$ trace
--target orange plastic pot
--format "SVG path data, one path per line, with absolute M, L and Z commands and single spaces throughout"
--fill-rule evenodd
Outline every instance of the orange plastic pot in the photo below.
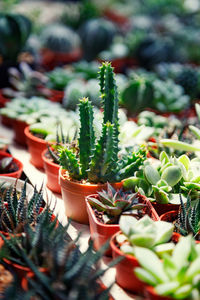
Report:
M 172 222 L 176 220 L 177 220 L 178 216 L 178 211 L 172 211 L 168 212 L 160 216 L 160 220 L 168 222 Z M 173 235 L 173 241 L 177 243 L 181 237 L 182 235 L 176 232 L 174 232 Z M 200 241 L 195 240 L 196 245 L 197 244 L 200 244 Z
M 23 146 L 26 146 L 26 137 L 24 133 L 25 128 L 29 125 L 25 122 L 20 120 L 14 119 L 13 122 L 14 138 L 17 143 Z
M 26 137 L 26 141 L 28 146 L 28 150 L 30 154 L 30 161 L 35 167 L 39 168 L 43 168 L 42 152 L 47 148 L 47 142 L 33 135 L 29 130 L 29 126 L 27 126 L 24 131 Z
M 148 286 L 145 288 L 145 292 L 146 298 L 148 300 L 172 300 L 173 298 L 165 296 L 158 295 L 155 290 L 152 286 Z
M 94 249 L 99 250 L 112 236 L 113 235 L 120 230 L 119 225 L 120 224 L 104 224 L 98 221 L 92 208 L 88 201 L 88 197 L 92 196 L 93 197 L 98 199 L 98 194 L 93 194 L 95 195 L 90 195 L 86 197 L 87 213 L 88 211 L 90 229 L 91 239 L 93 240 L 94 244 Z M 144 209 L 146 214 L 147 214 L 155 220 L 159 220 L 159 217 L 152 206 L 149 200 L 145 197 L 141 195 L 139 202 L 147 205 Z M 110 247 L 105 253 L 105 255 L 110 256 L 112 255 L 112 251 Z
M 17 165 L 18 169 L 19 170 L 14 171 L 16 172 L 8 173 L 0 174 L 0 176 L 5 176 L 17 178 L 20 178 L 23 170 L 23 164 L 18 159 L 14 158 L 13 157 L 13 162 Z M 4 158 L 5 157 L 11 157 L 13 156 L 5 152 L 1 151 L 0 152 L 0 159 Z
M 68 217 L 77 222 L 85 224 L 88 224 L 89 221 L 86 206 L 85 197 L 92 194 L 96 194 L 98 190 L 99 191 L 106 188 L 106 184 L 94 184 L 86 183 L 84 184 L 77 181 L 73 181 L 68 179 L 63 176 L 64 175 L 66 171 L 60 167 L 59 172 L 59 181 L 61 188 L 61 192 L 65 207 L 65 213 Z M 118 183 L 111 184 L 114 188 L 119 189 L 122 185 L 121 181 Z
M 163 204 L 155 202 L 152 202 L 152 205 L 156 211 L 159 216 L 160 216 L 170 211 L 178 211 L 180 207 L 180 205 L 178 204 L 169 204 L 171 203 Z
M 116 237 L 120 232 L 119 230 L 112 238 L 110 242 L 110 244 L 112 251 L 112 255 L 113 259 L 118 258 L 116 257 L 121 256 L 125 258 L 115 266 L 116 271 L 116 275 L 115 280 L 116 278 L 116 283 L 122 287 L 124 289 L 137 294 L 142 294 L 144 289 L 146 285 L 145 283 L 138 279 L 134 273 L 134 268 L 139 267 L 139 263 L 135 256 L 129 255 L 124 254 L 117 246 Z
M 46 149 L 42 152 L 42 156 L 44 168 L 47 178 L 47 187 L 54 192 L 59 193 L 61 193 L 61 188 L 59 182 L 59 171 L 60 165 L 57 164 L 53 162 L 45 156 L 48 150 Z

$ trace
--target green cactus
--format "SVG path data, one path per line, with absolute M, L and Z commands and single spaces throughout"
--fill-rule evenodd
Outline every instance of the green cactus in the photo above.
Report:
M 79 104 L 80 120 L 80 128 L 78 144 L 79 149 L 76 153 L 71 149 L 63 147 L 60 152 L 60 163 L 62 167 L 68 171 L 69 175 L 72 179 L 80 180 L 84 179 L 94 183 L 103 182 L 116 182 L 120 181 L 128 176 L 132 176 L 146 158 L 146 150 L 143 148 L 133 153 L 128 157 L 119 160 L 118 156 L 119 150 L 119 141 L 118 137 L 119 133 L 118 114 L 118 100 L 116 84 L 113 69 L 110 63 L 104 62 L 100 68 L 99 77 L 100 89 L 104 112 L 102 131 L 100 138 L 95 142 L 93 126 L 93 113 L 90 101 L 86 98 L 81 99 Z

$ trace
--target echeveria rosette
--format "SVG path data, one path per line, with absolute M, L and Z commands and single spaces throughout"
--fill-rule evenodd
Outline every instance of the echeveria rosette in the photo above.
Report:
M 147 249 L 143 247 L 135 247 L 135 255 L 139 262 L 140 267 L 134 269 L 134 272 L 138 278 L 154 288 L 157 294 L 162 296 L 169 297 L 173 299 L 200 299 L 200 289 L 199 291 L 200 279 L 199 275 L 200 273 L 200 249 L 199 245 L 195 245 L 194 240 L 190 234 L 186 237 L 182 237 L 176 245 L 169 256 L 166 252 L 160 261 L 159 257 L 151 249 Z
M 182 196 L 183 202 L 186 202 L 186 198 L 184 195 L 190 192 L 192 197 L 193 194 L 199 193 L 200 189 L 200 158 L 195 158 L 191 160 L 186 155 L 182 155 L 178 158 L 174 157 L 170 157 L 163 151 L 160 155 L 158 166 L 154 166 L 152 162 L 148 161 L 145 162 L 143 168 L 132 177 L 124 181 L 124 187 L 128 189 L 133 188 L 137 191 L 139 191 L 149 197 L 153 201 L 164 204 L 170 203 L 173 204 L 180 204 L 180 200 L 179 193 L 183 194 Z
M 171 253 L 174 247 L 174 243 L 170 241 L 174 230 L 174 224 L 162 221 L 154 221 L 147 215 L 146 215 L 139 220 L 135 218 L 130 216 L 121 216 L 119 224 L 120 226 L 120 230 L 123 232 L 115 237 L 120 247 L 120 249 L 123 253 L 135 256 L 135 247 L 143 247 L 151 249 L 157 253 L 162 257 L 164 253 Z

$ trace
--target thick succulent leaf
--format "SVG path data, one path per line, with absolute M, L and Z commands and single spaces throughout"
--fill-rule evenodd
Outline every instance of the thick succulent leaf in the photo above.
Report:
M 167 164 L 169 162 L 169 158 L 166 152 L 164 151 L 163 150 L 160 154 L 159 159 L 162 163 L 163 164 Z
M 127 236 L 128 236 L 132 233 L 136 223 L 137 223 L 137 219 L 133 217 L 129 216 L 121 216 L 119 221 L 119 225 L 122 232 Z
M 181 155 L 178 159 L 178 161 L 182 163 L 187 171 L 189 170 L 190 162 L 190 160 L 187 155 L 183 154 L 185 155 Z
M 169 194 L 169 203 L 171 204 L 180 205 L 180 198 L 179 194 Z M 187 198 L 183 195 L 182 196 L 181 194 L 183 203 L 186 203 L 187 202 Z
M 175 264 L 172 258 L 171 254 L 165 253 L 163 256 L 163 264 L 165 271 L 168 275 L 171 280 L 173 280 L 175 277 L 177 273 L 176 265 Z
M 172 256 L 173 260 L 179 270 L 180 269 L 188 262 L 189 255 L 190 256 L 192 245 L 192 236 L 190 235 L 186 237 L 182 237 L 179 242 L 174 249 Z M 184 252 L 183 250 L 184 248 Z
M 161 189 L 155 186 L 153 186 L 154 195 L 156 202 L 160 203 L 165 204 L 169 203 L 169 201 L 167 193 L 165 192 Z
M 174 291 L 173 296 L 176 299 L 187 299 L 190 295 L 192 291 L 193 288 L 192 285 L 188 284 L 186 284 L 182 286 L 178 288 L 176 288 L 178 289 Z
M 170 281 L 172 282 L 168 282 L 161 284 L 157 285 L 155 288 L 156 292 L 160 295 L 164 296 L 168 296 L 170 295 L 177 290 L 180 285 L 178 281 Z
M 182 172 L 180 167 L 178 166 L 171 166 L 167 168 L 166 168 L 163 172 L 161 176 L 161 178 L 165 180 L 168 184 L 169 185 L 172 187 L 178 183 L 182 177 Z
M 134 272 L 137 277 L 144 282 L 152 286 L 153 286 L 157 285 L 158 281 L 156 279 L 151 273 L 144 269 L 138 267 L 134 269 Z
M 172 254 L 172 252 L 175 246 L 174 243 L 163 243 L 165 244 L 161 244 L 154 247 L 154 250 L 159 257 L 163 257 L 163 255 L 167 254 L 165 253 Z
M 134 247 L 131 246 L 127 244 L 123 244 L 120 248 L 120 249 L 123 253 L 133 255 L 134 257 Z
M 189 128 L 191 131 L 197 138 L 198 139 L 200 140 L 200 131 L 196 126 L 190 125 L 189 124 Z
M 189 189 L 195 190 L 195 189 L 199 191 L 200 191 L 200 183 L 188 182 L 184 182 L 185 187 Z
M 142 232 L 140 233 L 134 233 L 133 235 L 129 236 L 129 240 L 131 243 L 133 245 L 141 247 L 151 248 L 155 243 L 155 235 L 150 233 L 144 233 L 146 232 L 142 233 Z
M 113 206 L 113 202 L 106 193 L 107 192 L 98 192 L 98 194 L 102 203 L 109 206 Z
M 192 282 L 193 278 L 198 274 L 200 274 L 200 257 L 199 257 L 193 261 L 190 265 L 186 272 L 185 277 L 185 281 L 187 281 Z
M 167 147 L 174 148 L 172 149 L 179 150 L 192 152 L 196 151 L 200 151 L 200 148 L 192 145 L 185 142 L 178 141 L 176 140 L 166 139 L 162 139 L 161 138 L 160 143 Z
M 153 185 L 156 185 L 159 180 L 160 180 L 160 176 L 158 171 L 152 166 L 150 165 L 146 165 L 144 169 L 144 174 L 148 182 Z
M 89 197 L 88 196 L 88 201 L 91 206 L 94 207 L 99 211 L 105 211 L 106 209 L 106 207 L 102 202 L 95 198 Z
M 162 262 L 160 260 L 156 254 L 152 251 L 148 249 L 140 247 L 135 247 L 135 255 L 139 262 L 142 267 L 153 275 L 158 282 L 161 283 L 168 282 L 169 280 L 168 276 L 167 275 L 164 270 Z
M 157 231 L 156 238 L 156 242 L 157 246 L 159 244 L 168 242 L 171 238 L 174 230 L 174 225 L 171 223 L 163 221 L 157 221 L 159 222 L 155 222 L 155 226 Z

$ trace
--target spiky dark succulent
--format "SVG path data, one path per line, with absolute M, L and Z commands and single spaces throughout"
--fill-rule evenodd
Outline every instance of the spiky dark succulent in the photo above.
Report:
M 51 250 L 55 248 L 57 243 L 58 243 L 58 239 L 62 238 L 61 232 L 64 236 L 64 234 L 60 228 L 61 226 L 58 222 L 57 218 L 52 219 L 52 212 L 50 212 L 48 208 L 44 208 L 41 213 L 36 216 L 38 222 L 34 226 L 26 219 L 23 223 L 23 232 L 21 235 L 17 234 L 17 235 L 10 234 L 9 238 L 0 233 L 1 238 L 3 239 L 4 243 L 0 251 L 0 259 L 6 258 L 12 262 L 18 264 L 22 266 L 27 266 L 27 259 L 33 262 L 39 267 L 48 267 L 48 254 Z M 26 210 L 22 210 L 19 215 L 22 215 Z
M 178 218 L 176 223 L 175 224 L 177 229 L 181 234 L 185 236 L 191 233 L 192 233 L 195 238 L 195 239 L 200 241 L 200 200 L 199 196 L 197 200 L 192 200 L 190 195 L 188 195 L 186 204 L 184 204 L 182 198 L 181 194 L 180 193 L 180 198 L 181 206 L 178 214 Z
M 87 198 L 89 203 L 92 207 L 96 209 L 100 212 L 103 212 L 102 218 L 103 218 L 104 223 L 109 224 L 117 224 L 121 215 L 125 215 L 126 214 L 135 216 L 139 216 L 141 217 L 143 215 L 141 210 L 146 206 L 146 205 L 142 203 L 141 204 L 139 200 L 140 198 L 138 193 L 125 192 L 124 193 L 122 189 L 118 190 L 115 190 L 108 182 L 107 185 L 107 191 L 103 190 L 100 192 L 98 192 L 98 198 L 91 196 Z
M 33 194 L 28 202 L 27 184 L 26 180 L 21 191 L 17 191 L 16 184 L 13 186 L 11 185 L 4 189 L 4 184 L 0 190 L 0 230 L 4 232 L 11 233 L 16 233 L 23 232 L 25 224 L 28 223 L 33 225 L 37 223 L 38 215 L 43 205 L 43 195 L 42 186 L 38 192 L 35 186 Z
M 93 109 L 90 101 L 86 98 L 81 99 L 79 104 L 80 122 L 80 129 L 78 143 L 79 150 L 77 154 L 72 150 L 65 146 L 60 152 L 60 164 L 64 169 L 68 171 L 69 177 L 76 180 L 87 180 L 94 183 L 103 182 L 118 182 L 127 177 L 133 175 L 146 158 L 146 150 L 142 147 L 137 151 L 132 153 L 127 157 L 123 159 L 119 159 L 119 141 L 118 137 L 119 133 L 118 114 L 118 98 L 113 69 L 110 63 L 107 62 L 102 64 L 99 74 L 100 90 L 104 108 L 104 113 L 102 130 L 102 134 L 98 141 L 95 141 L 94 129 L 93 126 Z

